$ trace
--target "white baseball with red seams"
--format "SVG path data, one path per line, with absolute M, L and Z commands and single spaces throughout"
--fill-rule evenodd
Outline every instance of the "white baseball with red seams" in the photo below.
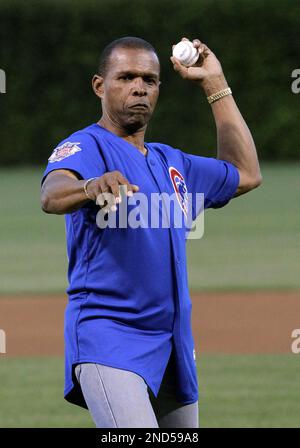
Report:
M 193 45 L 194 44 L 190 41 L 182 41 L 175 45 L 173 49 L 173 56 L 177 58 L 181 63 L 187 67 L 194 65 L 197 61 L 199 56 L 199 54 L 197 50 Z

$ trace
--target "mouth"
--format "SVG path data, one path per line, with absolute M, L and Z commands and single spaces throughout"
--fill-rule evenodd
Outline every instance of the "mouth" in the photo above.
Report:
M 130 109 L 139 110 L 137 109 L 142 110 L 148 110 L 149 108 L 148 104 L 144 103 L 137 103 L 129 107 Z

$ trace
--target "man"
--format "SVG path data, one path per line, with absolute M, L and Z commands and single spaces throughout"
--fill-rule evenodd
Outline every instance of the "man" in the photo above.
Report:
M 159 93 L 160 63 L 154 48 L 142 39 L 127 37 L 112 42 L 104 50 L 100 60 L 99 73 L 93 77 L 92 83 L 95 94 L 101 99 L 102 115 L 99 121 L 73 134 L 59 144 L 52 154 L 42 180 L 41 203 L 45 213 L 65 214 L 69 265 L 68 273 L 69 285 L 67 291 L 69 298 L 65 318 L 65 399 L 89 410 L 97 427 L 198 427 L 198 387 L 194 343 L 191 328 L 191 302 L 188 290 L 185 251 L 185 228 L 175 228 L 172 219 L 169 228 L 129 227 L 101 227 L 96 224 L 100 204 L 107 217 L 120 213 L 118 207 L 124 204 L 119 186 L 127 186 L 128 206 L 137 194 L 142 193 L 148 198 L 154 193 L 176 194 L 183 214 L 186 210 L 185 193 L 204 193 L 204 208 L 218 208 L 224 206 L 231 198 L 248 192 L 262 183 L 255 147 L 250 132 L 239 111 L 229 89 L 220 64 L 213 52 L 197 39 L 192 41 L 199 54 L 199 60 L 193 67 L 185 68 L 176 58 L 171 57 L 174 68 L 185 79 L 200 87 L 209 98 L 217 129 L 218 151 L 216 159 L 195 156 L 159 143 L 145 143 L 144 138 L 147 126 L 155 107 Z M 192 197 L 191 212 L 194 220 L 200 210 Z

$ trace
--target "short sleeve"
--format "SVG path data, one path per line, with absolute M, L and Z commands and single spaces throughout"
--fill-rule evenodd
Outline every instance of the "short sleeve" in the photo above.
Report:
M 197 209 L 196 202 L 194 199 L 195 193 L 204 193 L 204 208 L 220 208 L 227 204 L 236 192 L 240 181 L 238 169 L 231 163 L 227 161 L 214 158 L 205 157 L 188 154 L 182 152 L 184 160 L 187 188 L 192 195 L 193 214 L 192 218 L 195 219 L 201 210 Z
M 51 171 L 59 169 L 66 169 L 74 172 L 79 179 L 85 179 L 100 176 L 106 172 L 105 164 L 99 150 L 97 142 L 93 137 L 93 136 L 84 132 L 77 132 L 60 142 L 53 151 L 48 160 L 48 163 L 42 177 L 41 186 L 46 177 Z

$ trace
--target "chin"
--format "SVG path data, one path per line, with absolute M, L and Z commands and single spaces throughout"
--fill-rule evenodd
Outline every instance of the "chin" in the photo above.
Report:
M 141 128 L 146 126 L 149 120 L 149 117 L 147 120 L 145 116 L 141 114 L 141 115 L 133 117 L 125 122 L 125 128 L 131 131 L 135 131 Z

